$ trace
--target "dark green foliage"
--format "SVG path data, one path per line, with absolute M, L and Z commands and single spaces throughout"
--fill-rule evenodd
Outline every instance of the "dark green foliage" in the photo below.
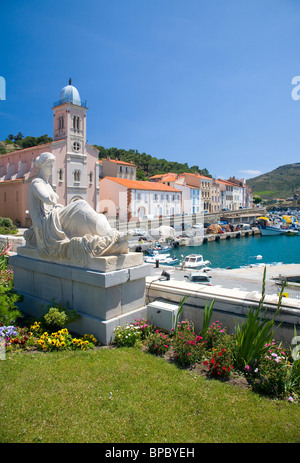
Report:
M 184 172 L 193 173 L 198 172 L 203 175 L 211 177 L 207 169 L 201 169 L 197 166 L 189 167 L 187 163 L 170 162 L 164 159 L 159 159 L 145 153 L 140 153 L 136 150 L 131 149 L 127 151 L 123 149 L 113 148 L 104 148 L 103 146 L 95 145 L 93 146 L 99 150 L 99 159 L 110 157 L 112 159 L 118 159 L 125 162 L 129 162 L 132 161 L 137 167 L 137 180 L 146 180 L 153 175 L 164 174 L 170 172 L 179 174 Z

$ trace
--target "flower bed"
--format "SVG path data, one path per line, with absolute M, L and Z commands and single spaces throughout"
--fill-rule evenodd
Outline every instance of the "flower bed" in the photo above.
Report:
M 87 334 L 80 338 L 73 337 L 66 328 L 64 328 L 56 332 L 48 332 L 43 330 L 41 324 L 42 323 L 36 322 L 28 328 L 13 326 L 0 325 L 0 336 L 3 339 L 5 347 L 8 352 L 13 352 L 17 350 L 37 350 L 47 352 L 57 350 L 70 350 L 79 349 L 84 350 L 95 347 L 97 345 L 97 341 L 95 337 Z

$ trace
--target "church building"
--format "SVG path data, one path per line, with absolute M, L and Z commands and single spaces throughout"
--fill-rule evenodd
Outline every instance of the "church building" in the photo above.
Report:
M 98 150 L 86 142 L 86 118 L 87 106 L 86 101 L 81 100 L 78 90 L 72 84 L 70 79 L 69 84 L 61 90 L 58 101 L 53 104 L 53 141 L 49 143 L 16 151 L 1 155 L 0 160 L 0 217 L 9 217 L 20 226 L 28 228 L 31 224 L 29 209 L 29 190 L 30 182 L 38 175 L 34 163 L 34 159 L 44 152 L 50 152 L 55 155 L 56 159 L 50 182 L 59 197 L 59 203 L 65 206 L 74 201 L 81 199 L 85 200 L 99 213 L 99 173 Z

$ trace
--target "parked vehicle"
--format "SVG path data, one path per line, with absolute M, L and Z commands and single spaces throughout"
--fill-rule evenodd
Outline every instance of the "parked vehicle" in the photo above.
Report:
M 211 286 L 211 279 L 210 281 L 211 276 L 206 275 L 199 272 L 195 272 L 188 275 L 185 275 L 184 278 L 185 278 L 190 282 L 195 283 L 202 284 L 206 285 Z

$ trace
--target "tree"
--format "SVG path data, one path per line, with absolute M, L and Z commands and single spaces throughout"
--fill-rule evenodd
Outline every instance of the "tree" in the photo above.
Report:
M 253 197 L 253 203 L 256 204 L 260 204 L 262 202 L 262 198 L 260 196 L 256 195 L 254 196 Z

